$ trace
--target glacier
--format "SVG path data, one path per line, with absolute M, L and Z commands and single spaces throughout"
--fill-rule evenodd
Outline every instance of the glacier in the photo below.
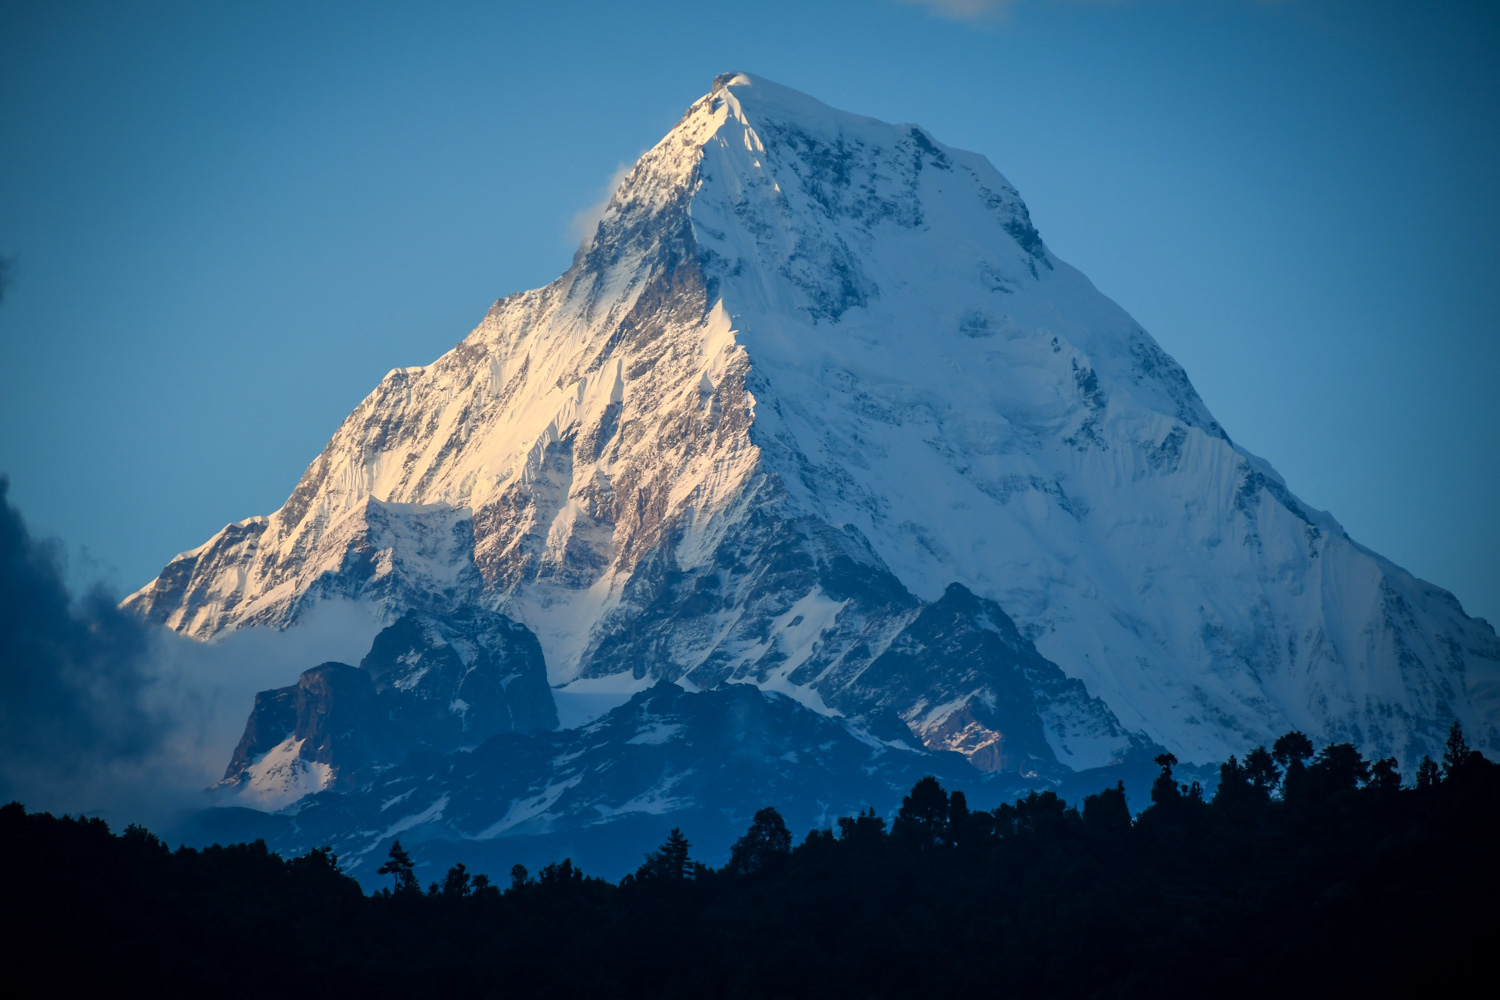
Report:
M 982 156 L 948 147 L 919 127 L 849 115 L 759 77 L 726 73 L 626 175 L 568 271 L 548 286 L 499 299 L 456 347 L 426 367 L 393 369 L 343 423 L 278 512 L 229 525 L 125 601 L 148 619 L 207 642 L 247 628 L 287 629 L 324 601 L 358 601 L 389 626 L 414 610 L 441 617 L 485 611 L 515 620 L 537 637 L 557 709 L 536 717 L 584 728 L 669 683 L 689 694 L 746 685 L 861 734 L 893 720 L 930 753 L 960 755 L 981 772 L 1032 776 L 1108 767 L 1157 746 L 1188 762 L 1215 762 L 1293 729 L 1409 761 L 1436 751 L 1454 718 L 1486 753 L 1500 750 L 1500 639 L 1453 598 L 1351 540 L 1332 515 L 1302 503 L 1269 464 L 1237 445 L 1213 417 L 1181 368 L 1129 315 L 1046 247 L 1016 189 Z M 284 739 L 272 760 L 244 758 L 240 780 L 279 806 L 337 781 L 334 773 L 291 768 Z M 538 817 L 569 789 L 545 782 L 527 793 Z M 632 749 L 672 741 L 669 731 L 632 730 Z M 285 793 L 264 787 L 273 771 L 296 775 Z

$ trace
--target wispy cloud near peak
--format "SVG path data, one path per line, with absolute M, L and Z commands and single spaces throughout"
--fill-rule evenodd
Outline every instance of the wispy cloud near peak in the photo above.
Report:
M 596 228 L 603 217 L 613 196 L 634 165 L 621 162 L 602 189 L 600 200 L 577 212 L 570 221 L 569 232 L 574 239 L 580 242 L 587 242 L 593 238 Z

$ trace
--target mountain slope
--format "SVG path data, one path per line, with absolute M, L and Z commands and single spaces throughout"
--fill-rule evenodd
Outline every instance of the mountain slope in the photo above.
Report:
M 326 596 L 373 602 L 390 621 L 412 607 L 450 613 L 473 603 L 508 613 L 537 634 L 553 686 L 625 698 L 663 678 L 695 690 L 749 682 L 830 715 L 896 711 L 931 748 L 954 747 L 982 766 L 998 736 L 1000 674 L 971 675 L 968 654 L 901 667 L 896 640 L 951 595 L 989 602 L 1016 632 L 1010 648 L 1060 667 L 1060 681 L 1031 688 L 1050 754 L 1073 769 L 1105 765 L 1144 740 L 1193 761 L 1217 760 L 1292 728 L 1404 757 L 1434 750 L 1455 716 L 1484 748 L 1500 747 L 1500 643 L 1487 623 L 1466 617 L 1455 599 L 1352 542 L 1331 516 L 1300 503 L 1268 464 L 1237 447 L 1212 417 L 1180 368 L 1132 319 L 1044 246 L 1017 192 L 982 157 L 943 146 L 921 129 L 840 113 L 796 92 L 742 75 L 725 75 L 629 173 L 570 270 L 548 287 L 499 300 L 467 339 L 428 367 L 394 370 L 348 418 L 277 513 L 231 526 L 174 562 L 127 603 L 149 618 L 204 639 L 247 624 L 283 627 Z

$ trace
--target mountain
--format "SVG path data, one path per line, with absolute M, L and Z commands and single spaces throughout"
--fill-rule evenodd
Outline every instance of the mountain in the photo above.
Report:
M 395 627 L 417 610 L 438 630 L 485 611 L 535 637 L 563 723 L 575 727 L 669 680 L 684 692 L 721 695 L 743 684 L 858 733 L 893 717 L 931 754 L 961 753 L 977 771 L 1021 777 L 1109 767 L 1157 745 L 1187 761 L 1214 762 L 1293 729 L 1411 761 L 1436 750 L 1454 717 L 1485 750 L 1500 748 L 1500 641 L 1488 623 L 1465 615 L 1456 599 L 1352 541 L 1332 516 L 1301 503 L 1269 464 L 1236 445 L 1203 404 L 1181 367 L 1128 315 L 1046 247 L 1018 193 L 982 156 L 946 147 L 922 129 L 850 115 L 762 79 L 727 74 L 631 169 L 568 272 L 546 287 L 498 300 L 471 334 L 430 366 L 392 370 L 345 421 L 278 512 L 228 526 L 126 600 L 142 616 L 204 640 L 250 626 L 285 628 L 328 598 L 362 601 Z M 295 694 L 271 693 L 226 780 L 234 782 L 301 739 L 305 676 Z M 280 803 L 336 783 L 335 767 L 302 742 Z M 363 756 L 385 768 L 406 751 L 461 753 L 459 745 L 413 742 Z M 428 701 L 409 725 L 462 733 Z M 379 671 L 327 668 L 325 677 L 378 688 Z M 528 726 L 549 718 L 528 699 Z M 368 775 L 348 794 L 371 795 Z

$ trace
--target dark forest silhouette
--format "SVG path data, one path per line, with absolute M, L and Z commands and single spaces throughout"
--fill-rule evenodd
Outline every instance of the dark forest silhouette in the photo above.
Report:
M 1469 748 L 1455 723 L 1441 764 L 1424 758 L 1407 788 L 1392 758 L 1367 762 L 1349 743 L 1319 750 L 1298 732 L 1223 764 L 1214 796 L 1174 778 L 1175 757 L 1163 753 L 1150 806 L 1132 818 L 1122 785 L 1090 796 L 1076 809 L 1047 791 L 985 813 L 926 777 L 914 786 L 890 826 L 871 810 L 795 841 L 775 808 L 761 809 L 721 870 L 694 861 L 688 837 L 677 829 L 618 885 L 587 876 L 566 859 L 533 874 L 517 865 L 503 887 L 459 864 L 423 889 L 410 856 L 397 842 L 380 871 L 392 885 L 367 897 L 326 849 L 286 861 L 259 843 L 174 850 L 139 826 L 115 836 L 102 820 L 29 814 L 16 802 L 0 810 L 0 905 L 17 962 L 66 951 L 81 958 L 58 971 L 61 983 L 223 995 L 390 994 L 653 996 L 660 997 L 1342 995 L 1413 987 L 1428 995 L 1489 974 L 1500 867 L 1495 858 L 1500 768 Z

